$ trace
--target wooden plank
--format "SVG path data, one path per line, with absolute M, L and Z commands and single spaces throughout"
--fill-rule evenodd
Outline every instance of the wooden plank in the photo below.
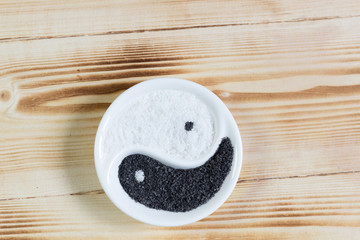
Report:
M 1 1 L 0 6 L 0 40 L 4 41 L 15 40 L 24 40 L 36 38 L 46 38 L 91 35 L 99 35 L 115 33 L 126 33 L 133 32 L 171 30 L 185 28 L 199 28 L 229 25 L 252 25 L 285 22 L 312 21 L 327 19 L 347 18 L 359 15 L 360 5 L 354 0 L 334 1 L 330 0 L 322 1 L 294 1 L 288 0 L 278 1 L 234 1 L 230 0 L 222 1 L 213 0 L 209 1 L 148 1 L 142 0 L 128 1 L 86 1 L 82 0 L 66 1 L 27 0 L 14 3 L 10 1 Z
M 86 158 L 92 158 L 91 142 L 103 113 L 111 102 L 125 89 L 142 80 L 160 76 L 176 76 L 199 82 L 217 93 L 228 105 L 237 121 L 244 140 L 245 154 L 252 153 L 248 156 L 251 161 L 243 170 L 243 177 L 260 177 L 311 174 L 329 172 L 360 170 L 356 155 L 360 150 L 353 145 L 359 138 L 358 123 L 360 82 L 358 78 L 359 55 L 355 50 L 360 43 L 356 35 L 348 31 L 348 26 L 358 27 L 357 21 L 347 20 L 330 20 L 314 23 L 283 23 L 282 31 L 273 31 L 279 26 L 256 28 L 240 26 L 203 29 L 201 35 L 195 35 L 196 30 L 190 29 L 173 32 L 153 32 L 122 35 L 84 37 L 73 39 L 52 39 L 2 43 L 0 47 L 2 68 L 2 85 L 8 99 L 2 103 L 2 138 L 7 140 L 5 156 L 11 156 L 18 165 L 11 165 L 13 170 L 26 169 L 29 165 L 28 159 L 38 158 L 36 168 L 49 167 L 48 156 L 54 156 L 55 166 L 64 166 L 58 160 L 66 147 L 68 157 L 78 155 L 77 149 L 72 149 L 77 145 Z M 72 141 L 49 145 L 48 138 L 55 139 L 72 135 Z M 24 143 L 24 149 L 16 149 L 20 140 L 32 135 L 33 141 Z M 306 35 L 309 37 L 289 39 L 287 32 L 290 27 L 294 36 Z M 264 157 L 270 161 L 265 171 L 261 170 Z M 233 33 L 232 39 L 221 45 L 226 40 L 229 32 Z M 323 32 L 322 36 L 313 36 L 313 32 Z M 342 42 L 342 48 L 337 48 L 337 42 Z M 29 151 L 40 145 L 37 152 Z M 336 29 L 336 34 L 328 29 Z M 150 39 L 157 43 L 152 45 Z M 307 150 L 311 145 L 312 151 Z
M 360 174 L 340 174 L 325 176 L 311 176 L 295 178 L 240 181 L 228 201 L 212 215 L 196 223 L 180 227 L 165 228 L 152 226 L 140 223 L 125 215 L 114 206 L 102 191 L 91 191 L 68 195 L 58 195 L 29 198 L 19 198 L 0 201 L 0 235 L 21 236 L 26 233 L 36 237 L 47 236 L 88 237 L 97 238 L 128 237 L 150 239 L 166 238 L 172 237 L 178 239 L 193 237 L 205 238 L 225 235 L 233 239 L 240 236 L 253 238 L 259 235 L 266 238 L 276 238 L 281 236 L 294 237 L 298 234 L 302 237 L 313 239 L 322 235 L 323 239 L 339 237 L 340 233 L 350 238 L 355 234 L 360 234 L 360 199 L 359 188 Z M 334 227 L 340 228 L 334 232 Z

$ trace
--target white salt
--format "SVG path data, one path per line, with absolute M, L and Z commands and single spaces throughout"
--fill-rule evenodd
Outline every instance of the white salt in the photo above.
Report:
M 140 183 L 141 182 L 143 182 L 145 178 L 143 170 L 137 170 L 135 173 L 135 177 L 136 181 Z
M 214 125 L 213 118 L 207 106 L 199 98 L 192 94 L 187 92 L 175 90 L 158 90 L 149 93 L 137 98 L 126 106 L 110 119 L 107 125 L 104 136 L 104 155 L 107 159 L 111 159 L 116 156 L 118 152 L 129 147 L 144 146 L 184 160 L 185 161 L 197 160 L 203 155 L 208 153 L 213 142 L 214 134 Z M 186 130 L 184 125 L 188 122 L 193 122 L 191 130 Z

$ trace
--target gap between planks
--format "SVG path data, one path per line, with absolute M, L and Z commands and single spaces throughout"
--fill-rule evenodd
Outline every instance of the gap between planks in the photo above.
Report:
M 18 37 L 0 38 L 0 42 L 21 41 L 43 40 L 50 39 L 72 38 L 83 37 L 96 36 L 111 35 L 128 34 L 149 32 L 172 31 L 192 29 L 211 28 L 241 26 L 264 25 L 269 24 L 292 23 L 307 22 L 320 21 L 340 19 L 345 19 L 356 18 L 360 17 L 360 13 L 356 15 L 340 16 L 310 17 L 312 18 L 297 18 L 286 20 L 267 21 L 255 22 L 244 22 L 240 23 L 220 24 L 198 25 L 179 27 L 160 28 L 144 29 L 133 30 L 113 31 L 95 33 L 87 34 L 80 34 L 60 35 L 37 37 Z
M 356 174 L 360 173 L 359 169 L 358 171 L 343 171 L 339 172 L 319 173 L 314 174 L 298 175 L 274 177 L 259 178 L 247 179 L 241 179 L 237 181 L 237 184 L 247 182 L 265 181 L 272 180 L 280 180 L 298 178 L 323 177 L 322 176 L 344 175 L 351 174 Z M 0 199 L 0 202 L 3 201 L 22 200 L 27 199 L 48 198 L 52 197 L 73 196 L 94 195 L 105 194 L 104 190 L 100 189 L 95 190 L 85 191 L 84 191 L 67 194 L 48 195 L 38 196 L 21 197 L 17 198 L 6 198 Z

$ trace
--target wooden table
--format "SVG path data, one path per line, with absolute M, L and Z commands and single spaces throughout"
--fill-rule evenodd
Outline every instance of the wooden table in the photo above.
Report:
M 0 3 L 0 237 L 72 239 L 76 238 L 97 239 L 203 239 L 207 238 L 244 239 L 360 239 L 360 3 L 355 0 L 333 1 L 146 1 L 139 0 L 109 1 L 92 0 L 56 1 L 5 1 Z M 194 224 L 168 228 L 147 225 L 134 220 L 117 209 L 105 195 L 98 181 L 94 167 L 93 150 L 94 138 L 100 119 L 111 102 L 126 89 L 141 81 L 163 76 L 171 76 L 192 80 L 205 86 L 218 95 L 230 109 L 236 120 L 243 139 L 244 149 L 243 168 L 235 190 L 226 203 L 210 216 Z

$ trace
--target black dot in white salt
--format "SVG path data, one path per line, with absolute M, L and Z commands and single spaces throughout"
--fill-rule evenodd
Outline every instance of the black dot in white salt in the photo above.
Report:
M 191 131 L 193 128 L 194 123 L 189 121 L 188 120 L 185 124 L 185 130 L 187 131 Z
M 137 170 L 135 173 L 135 178 L 138 183 L 139 183 L 143 182 L 145 178 L 143 170 Z

